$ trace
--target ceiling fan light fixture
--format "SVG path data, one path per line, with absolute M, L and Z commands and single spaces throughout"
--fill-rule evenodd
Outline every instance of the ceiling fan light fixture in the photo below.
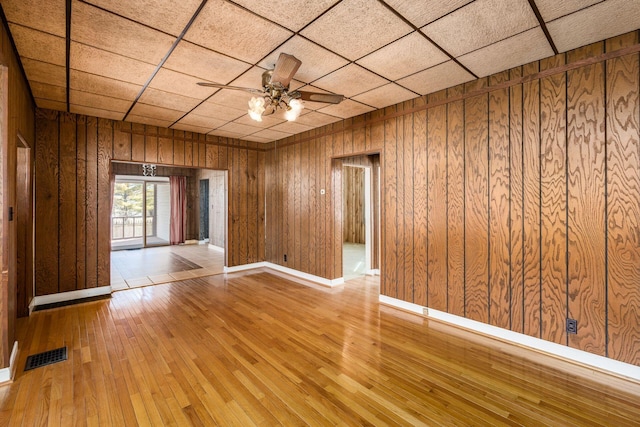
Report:
M 265 99 L 262 97 L 252 97 L 250 101 L 248 102 L 249 106 L 248 113 L 251 119 L 260 122 L 262 121 L 262 115 L 265 110 Z
M 297 99 L 293 99 L 289 101 L 287 111 L 285 112 L 285 116 L 286 120 L 290 121 L 294 121 L 300 116 L 301 112 L 304 107 L 303 103 Z

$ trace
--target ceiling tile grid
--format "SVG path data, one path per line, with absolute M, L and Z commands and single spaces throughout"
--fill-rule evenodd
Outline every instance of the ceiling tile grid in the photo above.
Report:
M 308 3 L 297 0 L 274 0 L 266 3 L 247 0 L 71 0 L 71 16 L 66 16 L 65 0 L 0 0 L 37 105 L 48 108 L 258 142 L 269 142 L 453 86 L 553 55 L 555 47 L 559 53 L 640 28 L 640 0 L 423 0 L 320 0 Z M 348 98 L 337 105 L 306 101 L 297 121 L 287 123 L 281 110 L 255 123 L 247 114 L 250 92 L 198 86 L 198 81 L 260 89 L 262 72 L 273 68 L 281 52 L 296 56 L 302 63 L 290 84 L 290 90 L 343 94 Z M 66 37 L 70 30 L 69 53 Z

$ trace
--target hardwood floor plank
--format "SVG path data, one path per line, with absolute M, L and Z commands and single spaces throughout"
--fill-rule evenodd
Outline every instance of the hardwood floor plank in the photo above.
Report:
M 331 289 L 308 287 L 261 270 L 242 274 L 212 276 L 117 292 L 109 299 L 38 312 L 18 322 L 18 339 L 23 345 L 17 364 L 23 367 L 27 355 L 64 345 L 69 347 L 69 360 L 18 374 L 13 384 L 0 387 L 0 421 L 5 425 L 235 425 L 239 426 L 316 425 L 640 425 L 640 384 L 600 373 L 522 348 L 379 304 L 379 279 L 368 277 L 351 281 L 348 286 Z

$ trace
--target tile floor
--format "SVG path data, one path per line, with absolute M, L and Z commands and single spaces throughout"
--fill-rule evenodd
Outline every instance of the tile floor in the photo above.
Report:
M 111 286 L 113 291 L 162 283 L 166 283 L 191 278 L 223 273 L 224 269 L 224 253 L 205 245 L 192 244 L 194 245 L 178 245 L 129 250 L 111 251 Z
M 366 272 L 365 248 L 365 244 L 345 243 L 343 245 L 343 276 L 345 281 L 364 276 Z

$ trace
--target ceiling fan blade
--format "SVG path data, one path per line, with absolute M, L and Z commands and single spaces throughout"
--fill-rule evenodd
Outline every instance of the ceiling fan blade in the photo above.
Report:
M 293 56 L 283 53 L 281 53 L 275 65 L 270 82 L 272 84 L 281 84 L 284 88 L 288 88 L 289 85 L 295 74 L 299 68 L 302 62 Z
M 344 95 L 321 93 L 310 92 L 302 91 L 295 91 L 300 94 L 300 99 L 307 101 L 327 103 L 333 104 L 337 104 L 344 100 Z
M 237 90 L 243 91 L 255 94 L 263 94 L 263 90 L 258 89 L 233 86 L 215 83 L 201 82 L 196 83 L 201 86 L 218 88 L 222 89 Z

